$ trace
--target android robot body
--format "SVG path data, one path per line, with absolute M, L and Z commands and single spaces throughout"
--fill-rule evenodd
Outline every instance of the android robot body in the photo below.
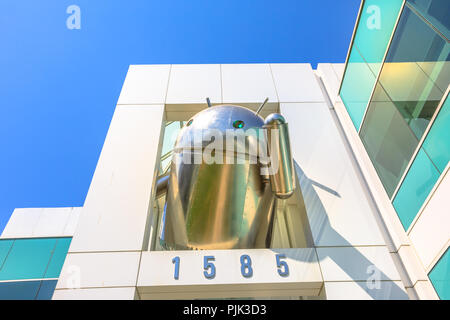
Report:
M 280 114 L 271 114 L 265 120 L 256 113 L 244 107 L 231 105 L 222 105 L 208 108 L 198 113 L 187 122 L 178 135 L 175 145 L 169 174 L 158 182 L 158 189 L 166 189 L 166 200 L 160 227 L 159 237 L 161 245 L 167 249 L 222 249 L 245 248 L 266 248 L 270 246 L 276 199 L 288 198 L 295 189 L 294 173 L 286 121 Z M 268 158 L 262 160 L 261 153 L 254 153 L 259 148 L 267 148 Z M 237 131 L 246 135 L 229 140 L 230 135 Z

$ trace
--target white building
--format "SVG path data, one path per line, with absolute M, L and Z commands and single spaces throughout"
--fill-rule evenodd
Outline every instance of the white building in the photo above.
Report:
M 377 68 L 378 72 L 371 83 L 370 94 L 365 101 L 359 125 L 367 125 L 376 103 L 395 103 L 402 100 L 389 94 L 389 100 L 380 100 L 378 86 L 388 87 L 390 78 L 419 92 L 421 87 L 434 86 L 425 100 L 437 102 L 414 149 L 394 190 L 397 195 L 401 193 L 428 138 L 438 129 L 449 133 L 450 118 L 446 100 L 450 75 L 445 58 L 439 69 L 423 62 L 422 68 L 429 71 L 418 80 L 415 74 L 418 63 L 401 64 L 388 58 L 399 31 L 398 25 L 412 14 L 420 20 L 428 17 L 407 1 L 401 1 L 395 12 L 392 2 L 378 4 L 382 13 L 389 12 L 394 18 L 384 45 L 380 64 L 351 60 L 358 44 L 358 33 L 363 34 L 370 1 L 363 1 L 346 64 L 320 63 L 315 71 L 306 64 L 130 65 L 102 151 L 83 207 L 16 209 L 0 238 L 0 298 L 104 299 L 178 299 L 243 297 L 309 299 L 436 299 L 448 297 L 449 266 L 450 220 L 449 210 L 450 178 L 448 157 L 425 197 L 407 224 L 401 213 L 402 207 L 389 192 L 377 159 L 373 154 L 355 121 L 354 103 L 348 87 L 362 93 L 357 80 L 364 81 L 364 68 Z M 166 170 L 175 133 L 190 117 L 207 107 L 205 97 L 210 98 L 213 105 L 228 104 L 242 105 L 254 110 L 268 96 L 269 102 L 263 113 L 280 112 L 288 122 L 299 193 L 276 211 L 273 241 L 270 249 L 252 249 L 181 251 L 164 251 L 158 244 L 158 233 L 162 204 L 156 197 L 155 180 Z M 252 258 L 253 277 L 242 277 L 240 257 L 243 253 Z M 205 277 L 204 256 L 214 256 L 215 279 Z M 285 253 L 289 276 L 279 276 L 276 253 Z M 405 74 L 415 83 L 404 83 L 398 78 Z M 439 150 L 446 150 L 449 142 L 434 139 L 434 144 L 448 143 Z M 414 181 L 428 183 L 419 176 Z M 179 279 L 173 276 L 178 267 Z M 385 72 L 391 75 L 383 82 Z M 350 78 L 356 73 L 356 80 Z

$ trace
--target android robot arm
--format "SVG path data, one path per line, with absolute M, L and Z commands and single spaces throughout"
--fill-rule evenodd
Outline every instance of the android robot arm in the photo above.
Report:
M 167 194 L 161 220 L 160 243 L 165 249 L 221 249 L 244 248 L 266 248 L 270 246 L 275 209 L 278 201 L 288 198 L 292 195 L 295 189 L 293 162 L 291 154 L 287 123 L 282 115 L 275 113 L 268 116 L 265 120 L 256 113 L 244 107 L 229 105 L 222 105 L 207 108 L 192 117 L 180 132 L 175 145 L 169 173 L 159 178 L 156 184 L 156 196 Z M 236 123 L 249 128 L 263 129 L 267 148 L 268 161 L 252 161 L 247 148 L 244 153 L 245 162 L 240 164 L 218 163 L 209 164 L 201 163 L 186 163 L 185 159 L 193 157 L 204 149 L 192 146 L 193 135 L 200 130 L 215 130 L 223 133 L 236 127 Z M 227 152 L 227 145 L 220 152 Z M 263 107 L 264 102 L 258 111 Z

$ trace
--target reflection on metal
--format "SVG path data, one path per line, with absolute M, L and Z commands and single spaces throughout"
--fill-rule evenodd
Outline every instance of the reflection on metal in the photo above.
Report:
M 277 167 L 278 169 L 270 175 L 270 180 L 272 188 L 272 191 L 277 197 L 282 199 L 290 197 L 294 191 L 295 187 L 295 183 L 293 161 L 291 153 L 288 129 L 288 125 L 282 115 L 278 114 L 271 114 L 266 118 L 264 126 L 266 134 L 267 143 L 269 148 L 269 155 L 271 159 L 272 167 Z
M 157 182 L 157 196 L 167 190 L 163 215 L 161 220 L 159 237 L 161 246 L 167 249 L 221 249 L 244 248 L 266 248 L 270 246 L 275 211 L 280 198 L 286 198 L 291 195 L 295 187 L 291 154 L 289 148 L 287 125 L 281 115 L 270 115 L 266 125 L 263 119 L 254 112 L 244 107 L 227 105 L 210 107 L 198 113 L 191 120 L 191 125 L 183 127 L 178 136 L 174 149 L 169 173 Z M 227 130 L 236 130 L 232 124 L 237 120 L 243 121 L 246 129 L 267 129 L 277 126 L 281 133 L 277 138 L 275 152 L 269 156 L 272 161 L 277 161 L 282 171 L 269 180 L 260 172 L 264 164 L 251 151 L 258 146 L 258 137 L 245 134 L 245 141 L 234 139 L 232 145 L 223 142 L 222 148 L 215 148 L 216 155 L 228 157 L 231 148 L 233 157 L 239 159 L 231 163 L 226 160 L 221 163 L 196 162 L 194 157 L 202 157 L 205 147 L 204 143 L 196 145 L 194 137 L 201 131 L 213 131 L 225 137 Z M 272 135 L 266 135 L 272 139 Z M 187 158 L 191 159 L 190 164 Z

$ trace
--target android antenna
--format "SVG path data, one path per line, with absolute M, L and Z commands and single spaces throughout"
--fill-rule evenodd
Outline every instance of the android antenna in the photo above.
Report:
M 268 96 L 264 101 L 258 108 L 256 112 L 256 114 L 260 114 L 259 113 L 263 108 L 269 99 Z

